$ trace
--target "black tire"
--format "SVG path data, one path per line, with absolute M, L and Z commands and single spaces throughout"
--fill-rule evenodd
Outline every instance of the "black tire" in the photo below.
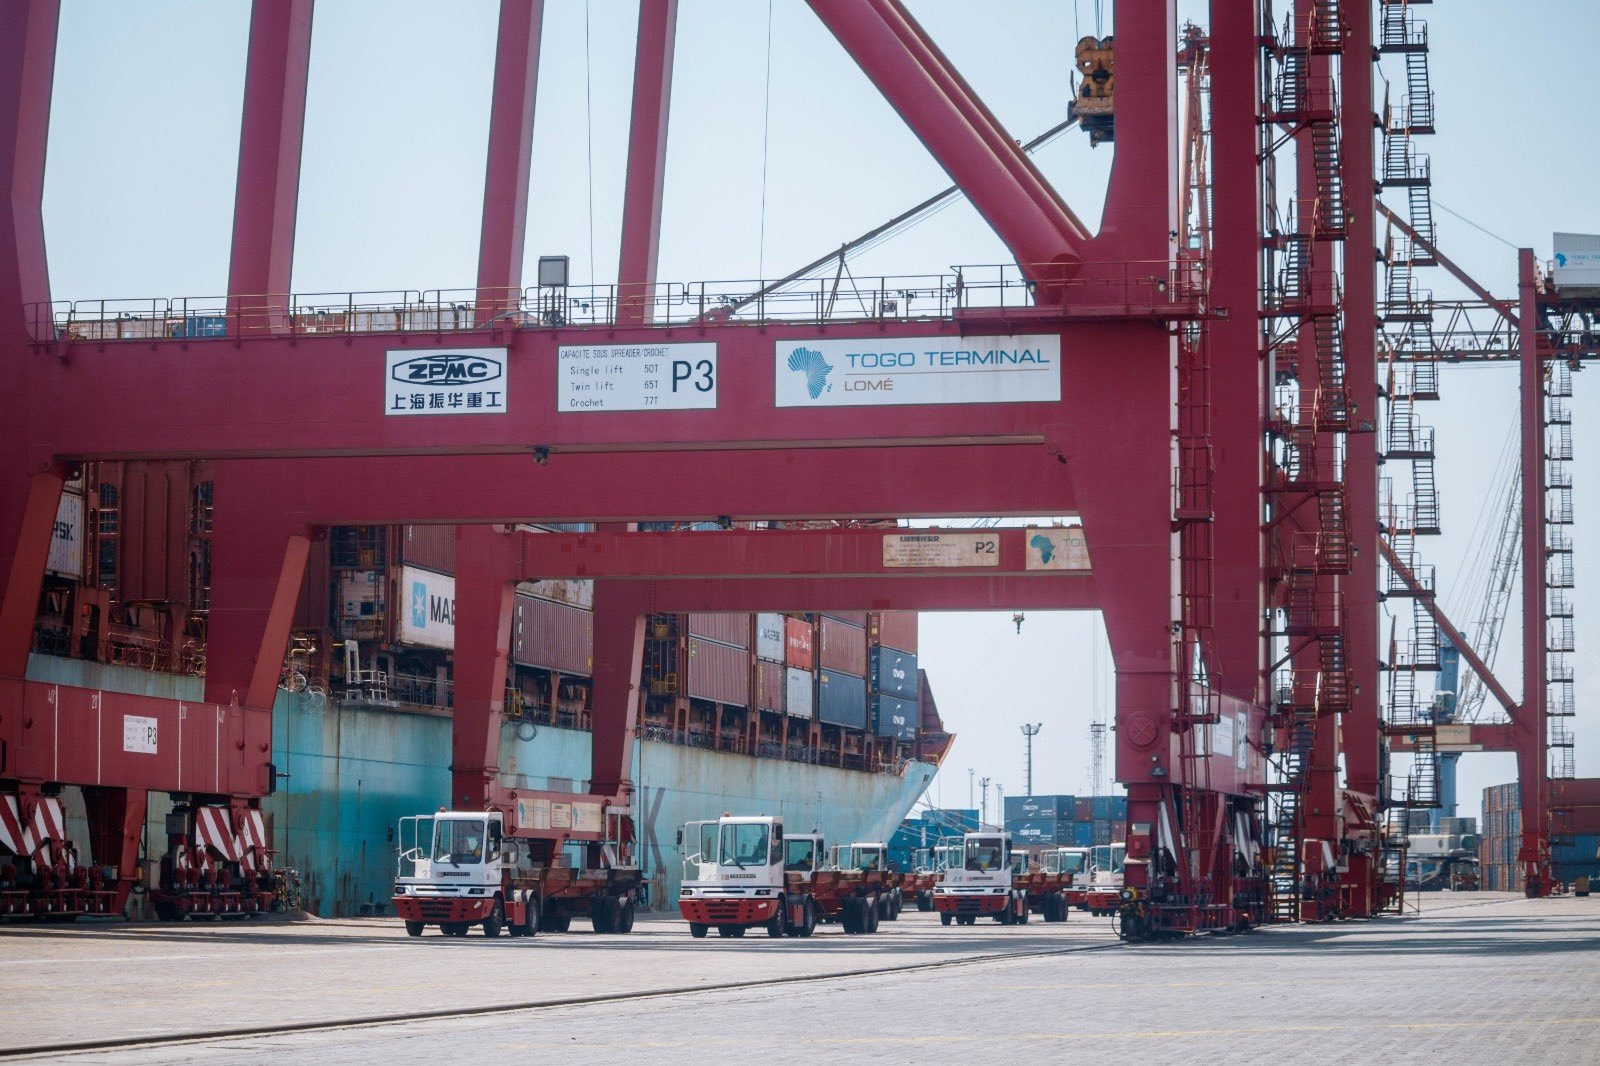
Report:
M 612 918 L 610 897 L 601 897 L 591 902 L 591 922 L 594 934 L 607 934 L 612 932 Z
M 709 931 L 709 926 L 704 923 L 697 923 L 691 922 L 689 925 L 689 930 L 692 937 L 696 939 L 702 939 L 706 937 Z
M 462 937 L 466 936 L 469 929 L 469 923 L 449 923 L 441 927 L 445 935 L 455 937 Z
M 872 901 L 868 901 L 863 909 L 863 933 L 874 934 L 878 932 L 881 918 L 881 907 Z
M 425 923 L 418 921 L 406 921 L 404 924 L 407 935 L 411 937 L 420 937 L 424 931 Z
M 616 912 L 614 916 L 614 931 L 618 934 L 630 934 L 634 926 L 636 911 L 635 902 L 631 896 L 617 897 Z
M 842 902 L 838 916 L 839 923 L 846 934 L 855 935 L 861 931 L 859 918 L 862 908 L 860 901 L 855 899 L 848 899 Z
M 894 921 L 898 919 L 904 907 L 904 895 L 901 889 L 897 887 L 892 891 L 892 899 L 891 912 L 889 916 L 889 921 Z
M 1030 912 L 1028 902 L 1026 896 L 1021 896 L 1017 902 L 1018 906 L 1017 910 L 1013 913 L 1014 924 L 1027 924 L 1030 918 Z
M 525 902 L 524 911 L 524 921 L 522 927 L 522 936 L 533 937 L 543 928 L 542 915 L 542 898 L 536 894 L 530 894 Z
M 957 920 L 961 925 L 968 926 L 974 926 L 977 919 L 977 915 L 968 915 L 964 916 L 958 916 Z
M 814 900 L 810 897 L 806 897 L 803 906 L 803 920 L 797 934 L 800 938 L 809 938 L 815 933 L 819 920 L 818 912 Z
M 934 906 L 931 892 L 924 890 L 917 894 L 916 901 L 916 906 L 919 912 L 930 912 L 934 910 Z
M 780 906 L 773 918 L 768 921 L 764 927 L 769 938 L 777 939 L 784 937 L 787 931 L 784 909 Z
M 940 912 L 940 919 L 942 926 L 950 926 L 954 920 L 954 916 L 949 912 Z
M 719 925 L 717 928 L 719 937 L 726 938 L 740 938 L 744 936 L 746 932 L 746 927 L 742 925 Z
M 505 925 L 505 918 L 503 904 L 497 899 L 494 903 L 489 916 L 481 922 L 484 935 L 491 938 L 499 936 Z

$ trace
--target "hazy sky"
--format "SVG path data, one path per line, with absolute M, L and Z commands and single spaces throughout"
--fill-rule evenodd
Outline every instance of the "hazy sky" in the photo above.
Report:
M 800 0 L 681 0 L 659 277 L 687 281 L 780 276 L 947 185 L 943 173 Z M 243 0 L 64 1 L 45 206 L 53 291 L 58 299 L 219 295 L 225 289 L 248 10 Z M 473 284 L 497 5 L 489 1 L 320 0 L 316 16 L 294 283 L 298 292 L 458 289 Z M 1587 0 L 1557 0 L 1516 21 L 1517 62 L 1506 66 L 1506 6 L 1488 0 L 1419 7 L 1429 21 L 1440 133 L 1422 147 L 1432 155 L 1440 241 L 1449 254 L 1497 292 L 1514 295 L 1514 252 L 1443 208 L 1548 258 L 1552 230 L 1600 233 L 1599 154 L 1589 90 L 1600 7 Z M 1035 743 L 1035 792 L 1087 790 L 1088 724 L 1096 702 L 1110 709 L 1109 682 L 1095 680 L 1098 615 L 1029 615 L 1019 635 L 1008 614 L 923 616 L 922 654 L 947 722 L 961 737 L 934 792 L 949 806 L 967 803 L 968 769 L 1022 792 L 1022 722 L 1045 723 Z M 636 4 L 622 0 L 546 0 L 527 243 L 529 273 L 538 254 L 569 254 L 576 283 L 615 279 Z M 1064 118 L 1073 41 L 1093 29 L 1093 1 L 927 0 L 909 5 L 1015 138 L 1028 139 Z M 1422 412 L 1437 425 L 1445 534 L 1422 543 L 1457 622 L 1468 622 L 1478 590 L 1458 588 L 1489 477 L 1515 417 L 1516 379 L 1511 369 L 1446 369 L 1443 401 Z M 964 202 L 854 261 L 855 274 L 937 274 L 953 265 L 1007 262 L 1011 256 Z M 1593 538 L 1578 535 L 1579 774 L 1600 775 L 1600 597 Z M 1038 164 L 1088 225 L 1097 225 L 1112 150 L 1074 132 L 1039 153 Z M 1579 375 L 1574 403 L 1578 529 L 1596 519 L 1595 463 L 1600 463 L 1600 408 L 1590 373 Z M 1481 786 L 1513 779 L 1511 756 L 1468 756 L 1461 769 L 1463 813 L 1475 813 Z M 1514 618 L 1499 663 L 1513 692 L 1520 686 Z M 1422 280 L 1443 296 L 1457 291 L 1439 270 Z M 1183 3 L 1184 14 L 1203 23 L 1204 4 Z

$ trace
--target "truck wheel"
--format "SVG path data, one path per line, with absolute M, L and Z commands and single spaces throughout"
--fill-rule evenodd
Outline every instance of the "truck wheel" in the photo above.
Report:
M 619 934 L 626 934 L 631 933 L 635 918 L 635 903 L 631 897 L 621 896 L 616 897 L 615 912 L 613 916 L 613 930 Z
M 482 923 L 483 932 L 488 937 L 498 937 L 505 923 L 503 905 L 500 901 L 496 900 L 489 915 Z
M 931 912 L 934 908 L 931 893 L 925 890 L 918 893 L 916 899 L 916 907 L 919 912 Z
M 764 927 L 769 938 L 775 939 L 784 937 L 786 932 L 786 923 L 784 909 L 781 905 L 774 916 L 768 921 Z
M 746 927 L 741 925 L 718 925 L 718 937 L 727 938 L 739 938 L 744 936 L 746 931 Z
M 904 896 L 902 890 L 897 887 L 892 892 L 890 912 L 888 916 L 890 921 L 896 921 L 900 915 L 904 905 Z
M 946 926 L 951 925 L 954 917 L 950 912 L 941 912 L 940 917 L 941 925 Z
M 1028 923 L 1030 917 L 1030 913 L 1028 903 L 1026 896 L 1020 896 L 1017 900 L 1017 909 L 1014 915 L 1014 923 L 1019 925 Z
M 529 893 L 524 902 L 524 918 L 520 926 L 514 927 L 514 931 L 525 937 L 534 937 L 542 927 L 541 914 L 542 899 L 535 893 Z
M 691 922 L 689 925 L 689 930 L 692 937 L 696 939 L 702 939 L 706 937 L 710 927 L 704 923 L 695 923 Z
M 845 933 L 852 935 L 858 934 L 861 930 L 860 916 L 862 909 L 861 901 L 857 899 L 847 899 L 842 902 L 839 911 L 838 920 Z
M 404 924 L 407 935 L 411 937 L 420 937 L 425 927 L 425 923 L 418 921 L 406 921 Z
M 878 932 L 881 914 L 881 906 L 869 900 L 863 910 L 863 933 L 874 934 Z

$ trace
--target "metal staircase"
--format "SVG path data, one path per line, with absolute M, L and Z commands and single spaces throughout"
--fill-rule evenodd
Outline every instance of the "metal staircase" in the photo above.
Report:
M 1568 531 L 1574 522 L 1572 474 L 1569 467 L 1573 457 L 1572 414 L 1572 370 L 1565 362 L 1549 365 L 1544 385 L 1543 417 L 1545 442 L 1545 542 L 1548 582 L 1545 607 L 1546 654 L 1546 730 L 1551 781 L 1575 777 L 1575 692 L 1571 659 L 1577 648 L 1571 590 L 1574 584 L 1572 541 Z M 1552 845 L 1565 841 L 1563 810 L 1552 804 Z

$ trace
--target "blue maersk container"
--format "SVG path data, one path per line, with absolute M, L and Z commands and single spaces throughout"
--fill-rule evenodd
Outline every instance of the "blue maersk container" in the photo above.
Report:
M 915 701 L 878 693 L 871 697 L 872 730 L 877 736 L 902 740 L 912 740 L 916 739 L 919 708 Z
M 1093 845 L 1093 825 L 1089 822 L 1074 822 L 1071 827 L 1071 845 L 1079 847 L 1089 847 Z
M 870 664 L 870 676 L 873 692 L 886 694 L 900 698 L 914 700 L 918 698 L 918 667 L 916 654 L 876 645 L 871 651 Z
M 854 729 L 865 729 L 868 722 L 865 678 L 829 670 L 819 672 L 816 686 L 818 715 L 819 720 L 828 724 Z

